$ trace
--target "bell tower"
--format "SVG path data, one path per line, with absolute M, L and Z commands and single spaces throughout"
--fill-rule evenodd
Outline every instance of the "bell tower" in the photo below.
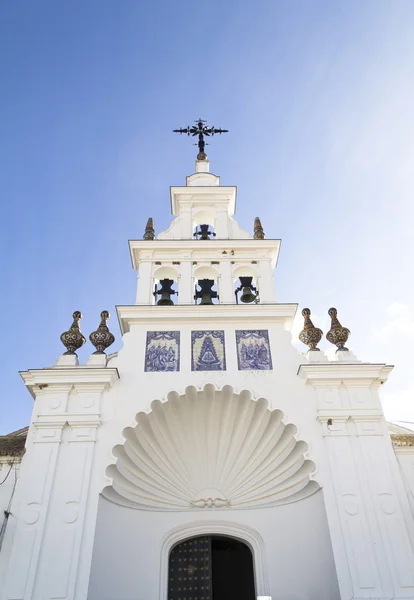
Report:
M 211 173 L 208 158 L 197 159 L 195 173 L 187 177 L 185 186 L 174 186 L 170 187 L 171 208 L 174 219 L 168 229 L 155 235 L 152 219 L 148 221 L 142 241 L 130 241 L 130 249 L 133 266 L 138 275 L 136 305 L 167 305 L 218 304 L 222 305 L 247 304 L 270 304 L 276 302 L 273 274 L 279 252 L 280 240 L 266 240 L 259 218 L 255 218 L 253 235 L 241 228 L 233 217 L 236 209 L 236 186 L 221 186 L 219 177 Z
M 215 365 L 213 371 L 225 370 L 225 330 L 217 324 L 227 325 L 233 320 L 253 331 L 253 339 L 236 342 L 250 352 L 256 352 L 262 347 L 262 361 L 257 360 L 258 368 L 266 370 L 271 363 L 270 350 L 266 332 L 258 327 L 268 315 L 289 329 L 297 306 L 277 304 L 273 274 L 278 258 L 280 240 L 266 239 L 260 219 L 256 217 L 252 226 L 252 234 L 242 229 L 235 219 L 237 187 L 220 185 L 220 177 L 210 172 L 210 164 L 205 151 L 204 137 L 227 131 L 208 127 L 200 119 L 195 127 L 175 131 L 198 137 L 198 151 L 194 173 L 186 177 L 186 185 L 170 187 L 171 211 L 174 217 L 169 227 L 156 235 L 153 219 L 148 219 L 142 240 L 131 240 L 129 244 L 133 267 L 137 273 L 136 306 L 118 306 L 117 311 L 123 334 L 149 323 L 159 332 L 149 332 L 146 346 L 145 367 L 146 371 L 207 370 L 207 364 Z M 207 343 L 200 332 L 215 333 Z M 191 345 L 192 353 L 189 361 L 182 360 Z M 214 358 L 216 353 L 224 357 L 220 367 Z M 210 349 L 206 357 L 199 356 L 206 348 Z M 186 345 L 183 341 L 187 336 L 192 338 Z M 235 337 L 234 329 L 226 335 Z M 246 358 L 245 369 L 250 364 Z
M 324 332 L 313 324 L 310 309 L 303 309 L 304 325 L 299 337 L 311 350 L 301 355 L 292 344 L 290 330 L 298 305 L 277 302 L 273 276 L 281 241 L 267 238 L 258 216 L 248 233 L 235 221 L 236 186 L 220 186 L 220 177 L 210 172 L 205 139 L 227 132 L 197 121 L 196 125 L 176 131 L 199 140 L 195 170 L 182 185 L 170 187 L 172 221 L 167 230 L 157 233 L 153 218 L 148 219 L 142 239 L 128 242 L 133 266 L 138 276 L 135 303 L 116 306 L 122 337 L 118 352 L 105 354 L 115 339 L 108 327 L 109 311 L 103 310 L 97 330 L 85 336 L 80 330 L 81 311 L 74 311 L 72 325 L 60 338 L 66 350 L 53 366 L 20 373 L 35 402 L 19 481 L 0 560 L 1 600 L 115 600 L 119 598 L 206 599 L 215 582 L 214 553 L 226 537 L 227 550 L 238 540 L 250 553 L 250 600 L 317 597 L 321 600 L 414 600 L 414 523 L 404 485 L 391 446 L 378 392 L 393 367 L 360 361 L 345 347 L 351 330 L 342 326 L 335 308 L 330 308 L 331 326 L 325 337 L 338 348 L 333 361 L 318 346 Z M 94 348 L 85 364 L 79 364 L 76 352 L 89 339 Z M 243 562 L 237 562 L 237 569 L 223 569 L 225 580 L 243 570 Z

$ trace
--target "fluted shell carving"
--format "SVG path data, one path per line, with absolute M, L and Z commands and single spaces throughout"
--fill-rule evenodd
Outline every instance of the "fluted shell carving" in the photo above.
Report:
M 304 326 L 303 330 L 299 334 L 299 340 L 306 345 L 309 346 L 310 350 L 314 350 L 319 351 L 319 348 L 316 347 L 322 338 L 323 332 L 321 329 L 315 327 L 310 317 L 311 313 L 310 308 L 304 308 L 302 311 L 302 315 L 304 318 Z
M 66 348 L 67 350 L 63 355 L 76 355 L 76 351 L 86 342 L 86 339 L 82 333 L 81 334 L 79 323 L 82 317 L 82 313 L 79 311 L 75 311 L 73 314 L 73 322 L 69 330 L 61 334 L 60 339 L 62 343 Z
M 101 321 L 98 329 L 90 334 L 89 338 L 92 344 L 97 350 L 92 354 L 104 354 L 106 349 L 115 341 L 114 335 L 110 332 L 108 327 L 107 322 L 110 316 L 108 311 L 105 310 L 101 312 Z
M 327 332 L 326 337 L 329 342 L 337 346 L 337 351 L 349 351 L 344 345 L 346 343 L 351 332 L 348 328 L 342 326 L 337 317 L 337 309 L 333 307 L 329 309 L 328 313 L 331 318 L 331 329 Z
M 314 463 L 306 458 L 307 444 L 295 438 L 297 430 L 294 424 L 283 424 L 283 413 L 279 410 L 270 410 L 264 397 L 254 401 L 249 391 L 236 394 L 230 385 L 218 390 L 209 383 L 202 391 L 190 386 L 183 395 L 171 391 L 166 402 L 153 401 L 149 413 L 140 412 L 136 417 L 137 425 L 124 430 L 125 443 L 113 449 L 118 461 L 107 468 L 107 475 L 112 478 L 112 485 L 105 488 L 102 493 L 109 500 L 129 507 L 152 510 L 243 509 L 273 506 L 297 501 L 314 493 L 321 486 L 310 476 L 315 468 Z

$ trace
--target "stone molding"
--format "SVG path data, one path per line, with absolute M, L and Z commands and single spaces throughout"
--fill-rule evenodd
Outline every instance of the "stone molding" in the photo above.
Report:
M 203 324 L 203 329 L 217 329 L 219 324 L 227 324 L 244 322 L 248 319 L 250 328 L 259 327 L 260 322 L 267 326 L 282 322 L 286 330 L 290 328 L 297 310 L 297 304 L 257 304 L 253 312 L 250 305 L 220 304 L 211 306 L 193 305 L 158 306 L 140 305 L 118 306 L 116 308 L 122 334 L 129 332 L 132 324 L 143 323 L 160 329 L 162 321 L 173 321 L 176 326 L 189 325 L 193 326 Z
M 171 211 L 173 215 L 178 216 L 183 205 L 195 205 L 199 204 L 204 205 L 222 205 L 227 211 L 230 217 L 235 214 L 236 202 L 237 186 L 198 186 L 193 185 L 189 186 L 170 186 Z
M 172 266 L 172 260 L 179 260 L 184 263 L 193 261 L 208 262 L 212 260 L 228 261 L 240 262 L 241 260 L 250 262 L 254 259 L 262 257 L 266 259 L 270 257 L 272 269 L 276 268 L 281 241 L 277 239 L 254 240 L 250 239 L 223 239 L 203 241 L 198 239 L 196 245 L 192 239 L 167 239 L 163 240 L 154 240 L 148 245 L 148 241 L 138 240 L 129 240 L 129 247 L 133 268 L 139 271 L 139 265 L 146 261 L 151 263 L 155 260 L 160 260 Z M 222 254 L 223 250 L 228 252 L 225 259 Z
M 342 381 L 348 386 L 353 384 L 359 387 L 366 379 L 367 386 L 379 380 L 382 383 L 386 381 L 393 367 L 382 363 L 358 363 L 352 364 L 333 361 L 324 363 L 302 364 L 298 370 L 298 375 L 304 379 L 306 383 L 310 383 L 315 386 L 319 384 L 325 386 L 330 384 L 337 385 Z
M 95 391 L 98 393 L 110 389 L 117 379 L 119 379 L 119 374 L 117 368 L 96 368 L 83 365 L 69 368 L 55 368 L 31 370 L 20 372 L 22 378 L 29 391 L 34 398 L 39 394 L 60 393 L 69 393 L 72 386 L 83 385 L 85 390 L 91 392 Z

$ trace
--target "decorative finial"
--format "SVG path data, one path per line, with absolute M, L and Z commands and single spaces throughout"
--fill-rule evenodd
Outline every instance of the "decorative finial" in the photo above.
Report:
M 305 308 L 301 311 L 304 318 L 304 326 L 303 330 L 299 333 L 299 337 L 300 341 L 309 347 L 311 351 L 320 351 L 320 349 L 316 347 L 322 338 L 323 332 L 321 329 L 315 327 L 310 317 L 311 313 L 310 308 Z
M 115 337 L 109 330 L 107 323 L 108 318 L 109 319 L 110 315 L 108 311 L 105 310 L 101 312 L 101 321 L 98 329 L 90 334 L 89 339 L 96 350 L 93 354 L 104 354 L 106 349 L 115 341 Z
M 258 239 L 262 240 L 265 239 L 265 234 L 259 217 L 254 218 L 254 239 Z
M 330 308 L 328 313 L 331 318 L 331 329 L 327 332 L 326 337 L 330 343 L 337 346 L 337 351 L 349 351 L 344 345 L 347 341 L 350 334 L 350 330 L 342 326 L 337 317 L 337 312 L 336 308 Z
M 186 134 L 189 136 L 198 136 L 198 144 L 199 151 L 197 155 L 197 160 L 202 161 L 207 160 L 207 156 L 205 152 L 205 147 L 206 143 L 204 140 L 204 136 L 214 136 L 215 134 L 219 134 L 228 132 L 229 130 L 219 129 L 205 125 L 206 121 L 201 119 L 195 120 L 196 126 L 187 126 L 187 128 L 182 128 L 172 131 L 182 134 Z
M 143 238 L 145 240 L 154 240 L 155 238 L 155 232 L 153 218 L 150 217 L 147 221 Z
M 75 311 L 73 314 L 74 321 L 68 331 L 64 332 L 60 337 L 60 339 L 63 344 L 68 350 L 63 355 L 76 355 L 76 351 L 86 342 L 86 339 L 80 330 L 79 323 L 82 317 L 82 313 L 79 311 Z

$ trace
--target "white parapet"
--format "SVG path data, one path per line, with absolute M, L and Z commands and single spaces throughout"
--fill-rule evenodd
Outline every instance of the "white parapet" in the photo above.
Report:
M 328 362 L 328 359 L 326 355 L 323 351 L 319 350 L 309 350 L 306 354 L 306 356 L 307 360 L 311 363 L 315 363 Z
M 106 367 L 107 361 L 107 357 L 105 353 L 96 354 L 94 353 L 89 356 L 89 357 L 86 363 L 86 366 L 100 367 Z
M 209 173 L 209 161 L 207 160 L 196 160 L 196 173 Z
M 79 365 L 79 363 L 78 358 L 76 354 L 62 354 L 58 359 L 55 365 L 55 367 L 75 367 Z

